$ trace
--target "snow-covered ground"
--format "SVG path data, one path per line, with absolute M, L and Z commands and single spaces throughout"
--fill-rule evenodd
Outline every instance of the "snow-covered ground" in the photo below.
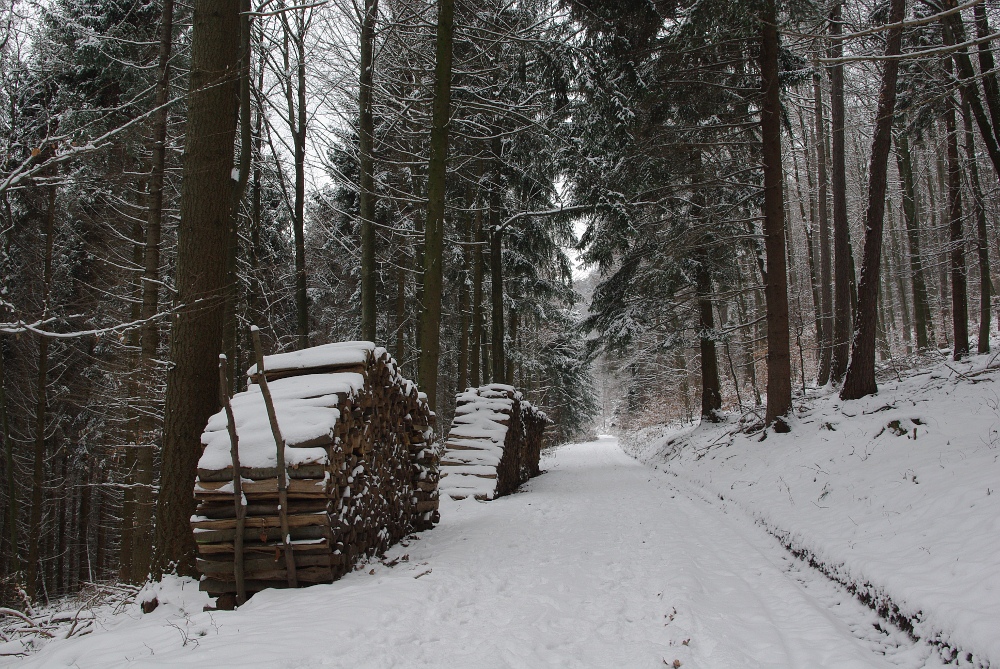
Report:
M 960 666 L 1000 667 L 1000 369 L 996 356 L 986 355 L 957 363 L 949 361 L 880 382 L 879 395 L 844 403 L 829 388 L 820 390 L 798 407 L 791 434 L 745 434 L 734 423 L 678 429 L 648 430 L 625 439 L 624 450 L 674 476 L 678 486 L 741 510 L 795 551 L 905 625 L 912 623 L 914 634 L 937 645 Z
M 235 612 L 199 612 L 204 602 L 192 582 L 165 585 L 158 610 L 142 616 L 135 605 L 123 614 L 107 618 L 88 636 L 50 643 L 28 659 L 0 661 L 23 667 L 562 667 L 841 668 L 942 666 L 934 649 L 891 629 L 884 631 L 874 613 L 791 556 L 748 515 L 668 473 L 656 471 L 626 456 L 612 437 L 560 448 L 543 459 L 544 472 L 517 494 L 489 502 L 443 500 L 441 525 L 336 583 L 294 591 L 265 591 Z M 778 440 L 767 440 L 760 448 L 777 449 Z

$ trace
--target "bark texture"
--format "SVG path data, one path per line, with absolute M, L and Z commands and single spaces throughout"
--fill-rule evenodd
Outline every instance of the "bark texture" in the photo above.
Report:
M 424 263 L 419 370 L 419 382 L 428 399 L 431 410 L 436 410 L 437 379 L 440 353 L 440 328 L 442 304 L 444 214 L 445 210 L 445 188 L 447 165 L 453 45 L 454 0 L 439 0 L 436 52 L 435 87 L 427 185 L 428 205 L 424 236 Z
M 219 197 L 230 192 L 236 124 L 235 108 L 239 70 L 239 0 L 196 0 L 193 5 L 193 22 L 187 134 L 185 146 L 176 273 L 177 309 L 172 328 L 164 423 L 163 458 L 160 490 L 156 510 L 156 551 L 153 566 L 154 576 L 170 572 L 194 574 L 194 543 L 188 522 L 195 507 L 192 492 L 200 449 L 200 436 L 209 416 L 216 410 L 218 399 L 217 355 L 222 344 L 225 282 L 225 263 L 219 261 L 226 254 L 230 205 L 230 197 Z
M 834 273 L 834 314 L 830 379 L 836 384 L 842 383 L 849 361 L 851 320 L 853 312 L 851 294 L 852 254 L 849 235 L 846 193 L 844 85 L 844 64 L 837 63 L 830 66 L 831 94 L 831 181 L 833 200 Z M 830 33 L 833 39 L 830 54 L 833 58 L 843 57 L 843 45 L 839 37 L 842 33 L 842 2 L 836 2 L 831 15 Z
M 868 201 L 865 219 L 865 243 L 861 277 L 858 288 L 858 306 L 850 364 L 841 394 L 842 399 L 855 399 L 877 392 L 875 373 L 875 342 L 878 323 L 878 302 L 881 279 L 880 272 L 887 179 L 887 163 L 892 141 L 892 124 L 896 98 L 896 88 L 899 60 L 891 59 L 885 61 L 876 117 L 869 171 Z M 886 56 L 895 56 L 901 52 L 902 28 L 892 28 L 887 33 Z M 897 24 L 903 20 L 906 0 L 891 0 L 888 23 Z
M 765 284 L 765 294 L 767 317 L 767 398 L 765 424 L 772 425 L 779 431 L 788 431 L 786 419 L 792 408 L 787 283 L 781 138 L 781 110 L 778 74 L 778 47 L 776 0 L 765 0 L 761 17 L 761 48 L 759 58 L 763 99 L 761 114 L 761 127 L 764 182 L 764 232 L 767 273 Z
M 360 184 L 359 211 L 361 222 L 361 289 L 362 303 L 361 338 L 376 342 L 376 248 L 375 219 L 376 197 L 374 182 L 374 118 L 372 110 L 372 93 L 374 62 L 375 25 L 378 9 L 378 0 L 365 0 L 361 28 L 359 105 L 359 128 Z

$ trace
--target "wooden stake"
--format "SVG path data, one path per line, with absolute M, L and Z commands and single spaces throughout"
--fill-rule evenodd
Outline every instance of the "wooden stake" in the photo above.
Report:
M 297 587 L 297 580 L 294 557 L 290 541 L 287 510 L 287 470 L 285 465 L 284 452 L 285 443 L 281 435 L 272 398 L 268 388 L 264 366 L 264 362 L 258 326 L 251 326 L 251 332 L 256 356 L 258 384 L 261 389 L 271 428 L 276 443 L 277 461 L 277 479 L 279 506 L 278 510 L 282 534 L 281 539 L 284 549 L 287 577 L 289 587 Z
M 219 388 L 220 402 L 224 407 L 227 418 L 227 427 L 231 443 L 231 455 L 233 467 L 233 489 L 236 519 L 236 527 L 234 541 L 234 574 L 237 589 L 236 602 L 237 606 L 241 605 L 246 601 L 243 538 L 246 513 L 246 504 L 242 489 L 241 467 L 239 457 L 238 437 L 234 415 L 227 391 L 227 357 L 223 354 L 219 355 Z

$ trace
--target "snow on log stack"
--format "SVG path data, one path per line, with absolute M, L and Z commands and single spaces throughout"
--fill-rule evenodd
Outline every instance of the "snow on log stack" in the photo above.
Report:
M 510 385 L 492 384 L 475 389 L 471 388 L 458 395 L 454 421 L 441 462 L 441 489 L 454 499 L 474 498 L 484 500 L 511 493 L 521 484 L 539 473 L 539 462 L 545 426 L 549 422 L 545 414 L 523 399 L 522 395 Z
M 431 528 L 438 520 L 438 452 L 434 443 L 433 414 L 414 384 L 402 377 L 387 351 L 369 342 L 344 342 L 264 357 L 265 374 L 283 439 L 285 467 L 288 474 L 286 511 L 296 578 L 287 579 L 279 506 L 277 452 L 255 366 L 248 371 L 248 389 L 232 397 L 246 515 L 243 535 L 246 590 L 251 593 L 270 587 L 285 587 L 290 579 L 302 584 L 330 582 L 351 569 L 359 557 L 380 553 L 413 531 Z M 231 447 L 224 410 L 211 417 L 201 439 L 206 448 L 200 460 L 194 494 L 198 504 L 191 523 L 198 549 L 198 566 L 203 575 L 201 589 L 213 594 L 236 593 L 234 570 L 235 507 Z

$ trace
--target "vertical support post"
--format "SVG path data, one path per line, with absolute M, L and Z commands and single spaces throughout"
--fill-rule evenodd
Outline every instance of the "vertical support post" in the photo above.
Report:
M 234 574 L 237 589 L 236 602 L 237 606 L 242 605 L 246 600 L 244 557 L 244 534 L 246 510 L 246 500 L 242 491 L 241 467 L 239 457 L 238 437 L 234 415 L 227 390 L 227 359 L 225 354 L 219 354 L 219 388 L 220 402 L 224 407 L 227 418 L 227 427 L 231 443 L 231 454 L 233 470 L 233 484 L 236 525 L 234 539 Z
M 264 361 L 258 327 L 252 326 L 251 331 L 256 358 L 258 379 L 276 446 L 277 460 L 277 481 L 279 505 L 278 509 L 286 567 L 288 585 L 293 588 L 298 586 L 295 565 L 290 539 L 287 510 L 287 471 L 285 465 L 284 453 L 285 443 L 281 435 L 272 398 L 268 388 L 264 366 Z

